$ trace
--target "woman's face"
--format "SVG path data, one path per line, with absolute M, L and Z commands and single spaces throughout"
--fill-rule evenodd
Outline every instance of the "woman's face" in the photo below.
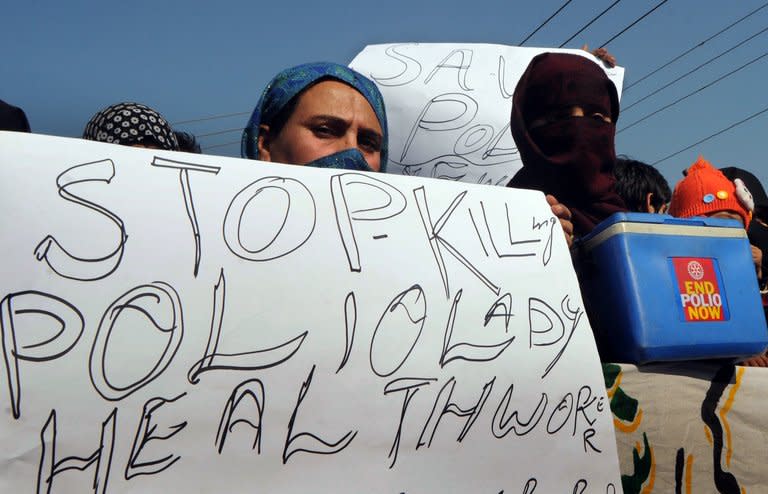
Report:
M 381 164 L 381 151 L 383 140 L 382 128 L 372 107 L 361 93 L 344 83 L 332 80 L 327 80 L 314 85 L 301 94 L 293 112 L 277 136 L 270 133 L 268 125 L 262 124 L 258 141 L 259 159 L 266 161 L 303 165 L 323 157 L 348 149 L 359 149 L 371 169 L 379 172 Z
M 611 123 L 611 117 L 598 109 L 590 109 L 580 105 L 564 106 L 559 109 L 551 111 L 539 117 L 532 119 L 528 125 L 530 130 L 561 120 L 572 117 L 590 117 L 607 123 Z

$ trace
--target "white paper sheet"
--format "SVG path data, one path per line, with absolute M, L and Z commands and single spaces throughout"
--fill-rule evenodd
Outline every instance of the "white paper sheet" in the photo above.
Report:
M 385 101 L 390 135 L 389 172 L 486 184 L 505 185 L 522 166 L 509 126 L 513 93 L 518 80 L 534 56 L 546 51 L 572 53 L 596 60 L 592 55 L 582 50 L 517 47 L 486 44 L 426 43 L 368 45 L 349 65 L 373 80 L 382 92 Z M 604 70 L 616 85 L 620 98 L 625 69 L 619 67 Z
M 272 492 L 383 493 L 468 492 L 618 492 L 620 483 L 612 421 L 598 358 L 563 236 L 541 193 L 418 178 L 312 169 L 227 158 L 138 149 L 78 140 L 0 132 L 2 224 L 1 320 L 4 364 L 0 385 L 0 492 Z

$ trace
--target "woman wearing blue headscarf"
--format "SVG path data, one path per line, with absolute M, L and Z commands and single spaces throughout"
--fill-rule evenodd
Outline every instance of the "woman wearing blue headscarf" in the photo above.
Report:
M 244 158 L 291 164 L 385 172 L 387 160 L 387 125 L 383 99 L 374 83 L 354 70 L 334 63 L 310 63 L 284 70 L 274 77 L 264 91 L 243 133 L 241 152 Z

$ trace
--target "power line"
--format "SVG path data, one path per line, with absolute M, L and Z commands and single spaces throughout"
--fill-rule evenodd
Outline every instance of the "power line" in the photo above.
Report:
M 653 166 L 675 156 L 709 140 L 726 132 L 764 113 L 768 112 L 768 107 L 763 109 L 715 133 L 705 138 L 700 140 L 695 143 L 680 150 L 652 163 Z
M 708 88 L 734 74 L 765 57 L 768 56 L 768 52 L 766 52 L 761 55 L 733 70 L 723 75 L 711 82 L 664 106 L 656 110 L 637 120 L 617 131 L 616 134 L 620 133 L 635 126 L 636 125 L 661 112 L 694 95 Z
M 236 144 L 240 144 L 242 140 L 236 140 L 238 141 L 233 141 L 225 143 L 212 145 L 208 146 L 204 146 L 204 148 L 207 152 L 207 150 L 217 148 L 229 146 Z
M 766 27 L 751 36 L 703 63 L 679 77 L 630 104 L 622 109 L 622 111 L 626 111 L 643 101 L 676 83 L 723 56 L 739 47 L 761 34 L 768 31 L 768 27 Z
M 244 129 L 244 127 L 237 127 L 239 128 L 235 128 L 218 131 L 207 133 L 200 134 L 196 134 L 196 137 L 200 138 L 201 137 L 206 137 L 225 134 L 233 132 L 242 132 Z
M 547 24 L 563 10 L 572 0 L 568 0 L 559 8 L 548 18 L 524 39 L 518 45 L 521 46 L 526 42 L 534 35 L 543 27 Z
M 677 61 L 708 42 L 727 31 L 733 27 L 751 16 L 760 10 L 768 6 L 768 2 L 732 23 L 713 35 L 695 45 L 684 52 L 635 81 L 624 88 L 624 93 L 632 87 Z
M 616 0 L 600 13 L 592 19 L 585 25 L 559 46 L 560 49 L 580 34 L 600 18 L 621 1 L 622 0 Z M 601 48 L 604 45 L 600 45 Z
M 652 13 L 657 9 L 667 2 L 669 0 L 662 0 L 661 2 L 633 22 L 627 26 L 604 43 L 599 46 L 602 47 L 606 47 L 610 43 L 623 34 Z
M 187 120 L 172 122 L 169 124 L 172 126 L 183 124 L 194 123 L 204 121 L 226 118 L 245 115 L 252 113 L 251 110 L 247 112 L 241 112 L 225 114 L 218 115 L 214 115 L 198 118 Z

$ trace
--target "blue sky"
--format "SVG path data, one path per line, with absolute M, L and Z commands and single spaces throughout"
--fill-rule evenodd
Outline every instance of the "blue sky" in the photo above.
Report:
M 104 105 L 132 99 L 155 107 L 172 122 L 252 110 L 264 85 L 279 70 L 305 61 L 327 60 L 346 64 L 367 44 L 395 42 L 482 42 L 516 45 L 566 1 L 562 0 L 513 1 L 391 0 L 384 2 L 317 1 L 269 2 L 262 0 L 218 2 L 135 1 L 129 2 L 29 1 L 4 5 L 0 43 L 4 51 L 0 67 L 0 98 L 25 109 L 35 132 L 78 137 L 89 117 Z M 768 56 L 617 136 L 617 151 L 652 163 L 768 107 Z M 670 0 L 607 46 L 627 71 L 624 87 L 767 2 L 761 1 Z M 727 132 L 657 165 L 672 185 L 700 153 L 718 166 L 732 165 L 750 169 L 768 186 L 767 150 L 768 111 Z M 766 53 L 767 31 L 658 94 L 621 113 L 619 129 Z M 768 6 L 665 69 L 626 91 L 621 104 L 625 107 L 768 26 Z M 526 46 L 558 46 L 615 0 L 572 0 L 566 8 L 527 42 Z M 598 46 L 658 4 L 661 0 L 623 0 L 565 47 Z M 223 133 L 201 138 L 204 147 L 238 141 L 241 129 L 247 114 L 178 126 L 195 134 Z M 239 155 L 238 144 L 210 149 L 210 154 Z

